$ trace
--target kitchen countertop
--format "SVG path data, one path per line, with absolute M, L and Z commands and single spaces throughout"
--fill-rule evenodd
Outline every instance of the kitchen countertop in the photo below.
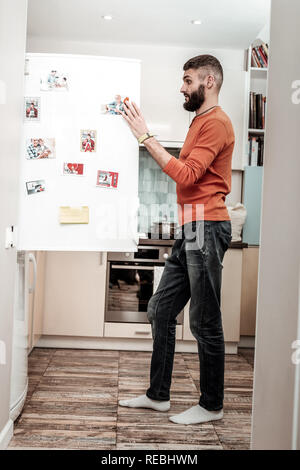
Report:
M 173 246 L 175 240 L 173 239 L 162 239 L 140 238 L 139 241 L 139 245 L 152 245 L 169 246 Z M 248 244 L 241 241 L 235 241 L 237 242 L 232 242 L 229 246 L 230 249 L 237 249 L 248 248 Z

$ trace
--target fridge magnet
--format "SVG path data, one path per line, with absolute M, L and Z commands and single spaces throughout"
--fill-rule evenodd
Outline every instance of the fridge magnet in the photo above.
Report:
M 68 79 L 66 75 L 57 71 L 58 70 L 51 70 L 48 74 L 40 79 L 40 89 L 43 91 L 67 91 L 68 89 Z
M 118 184 L 118 177 L 119 173 L 117 172 L 98 170 L 97 174 L 97 178 L 96 185 L 100 187 L 115 188 L 117 188 Z
M 40 98 L 38 97 L 27 97 L 25 98 L 24 107 L 24 120 L 27 121 L 36 122 L 40 121 Z
M 83 174 L 84 168 L 84 164 L 82 163 L 76 163 L 64 162 L 63 167 L 63 174 L 66 175 L 73 175 L 82 176 Z
M 60 206 L 59 209 L 59 223 L 62 224 L 88 224 L 89 222 L 89 207 L 87 206 L 76 207 L 64 206 Z
M 36 181 L 32 181 L 26 182 L 27 194 L 33 194 L 45 191 L 45 180 L 34 180 Z
M 127 97 L 122 98 L 121 95 L 117 94 L 112 102 L 102 105 L 101 112 L 107 114 L 116 115 L 120 115 L 119 110 L 123 112 L 124 112 L 124 103 L 130 99 Z
M 26 158 L 29 159 L 52 158 L 55 158 L 55 138 L 32 138 L 26 140 Z
M 95 152 L 96 150 L 96 130 L 81 130 L 80 133 L 80 150 L 83 152 Z

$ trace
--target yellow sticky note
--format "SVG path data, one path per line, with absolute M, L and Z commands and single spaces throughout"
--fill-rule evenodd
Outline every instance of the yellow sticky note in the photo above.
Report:
M 64 224 L 88 224 L 89 222 L 89 207 L 87 206 L 76 207 L 64 206 L 60 206 L 59 209 L 59 223 Z

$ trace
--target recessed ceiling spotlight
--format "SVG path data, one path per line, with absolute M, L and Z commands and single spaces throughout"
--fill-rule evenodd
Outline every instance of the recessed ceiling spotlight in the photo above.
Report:
M 191 23 L 197 25 L 203 24 L 202 23 L 202 21 L 200 20 L 191 20 Z
M 101 19 L 108 20 L 112 20 L 113 17 L 110 15 L 105 15 L 101 17 L 103 18 Z

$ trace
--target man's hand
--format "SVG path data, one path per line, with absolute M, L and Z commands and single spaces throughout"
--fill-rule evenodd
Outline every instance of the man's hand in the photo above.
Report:
M 127 99 L 124 103 L 124 107 L 126 114 L 119 109 L 119 112 L 127 122 L 134 136 L 137 138 L 146 133 L 149 132 L 148 128 L 138 106 L 134 102 L 130 103 Z

